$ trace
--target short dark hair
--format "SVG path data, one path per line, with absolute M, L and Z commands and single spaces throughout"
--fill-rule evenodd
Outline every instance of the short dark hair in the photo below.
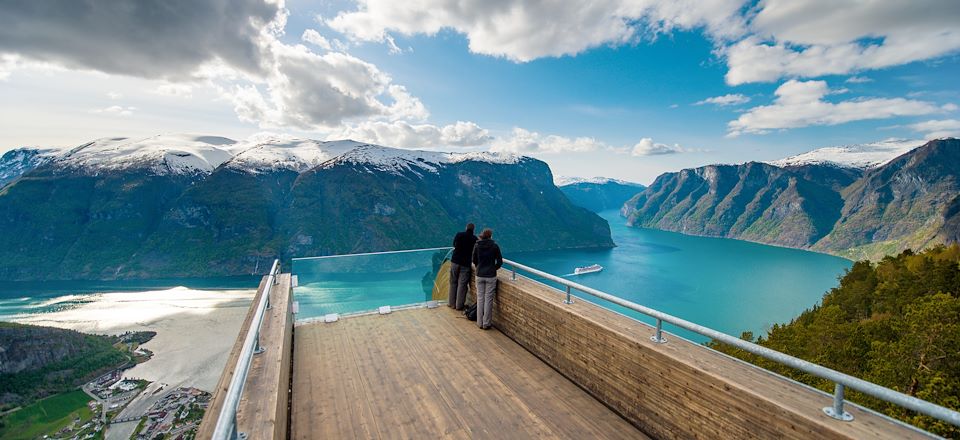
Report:
M 492 229 L 488 228 L 484 228 L 480 235 L 481 240 L 482 239 L 488 239 L 492 238 L 493 233 Z
M 467 223 L 466 227 L 466 231 L 468 231 L 472 233 L 473 230 L 474 232 L 475 226 L 473 223 Z

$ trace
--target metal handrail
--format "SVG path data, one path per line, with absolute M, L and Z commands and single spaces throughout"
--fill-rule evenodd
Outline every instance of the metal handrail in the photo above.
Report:
M 263 351 L 259 341 L 261 328 L 266 309 L 270 307 L 270 295 L 280 269 L 280 260 L 275 260 L 268 275 L 266 285 L 262 294 L 241 349 L 234 372 L 227 389 L 227 394 L 223 402 L 212 437 L 215 440 L 226 440 L 245 439 L 247 435 L 238 432 L 236 417 L 240 400 L 252 360 L 254 355 Z
M 448 246 L 446 247 L 425 248 L 419 249 L 410 249 L 390 251 L 372 252 L 362 253 L 344 254 L 320 256 L 291 258 L 295 261 L 306 260 L 325 259 L 347 257 L 365 256 L 403 253 L 422 252 L 449 249 L 453 248 Z
M 960 412 L 851 376 L 826 367 L 803 360 L 682 319 L 668 314 L 568 280 L 504 258 L 503 262 L 513 268 L 512 275 L 514 280 L 518 269 L 558 283 L 567 287 L 567 296 L 564 303 L 571 303 L 570 289 L 574 289 L 593 296 L 641 313 L 657 320 L 655 333 L 650 339 L 655 343 L 662 343 L 666 342 L 662 335 L 662 323 L 665 322 L 735 347 L 751 353 L 830 381 L 835 383 L 834 401 L 832 406 L 823 409 L 826 414 L 836 419 L 848 421 L 854 418 L 843 410 L 844 396 L 844 388 L 849 387 L 877 398 L 938 419 L 960 427 Z

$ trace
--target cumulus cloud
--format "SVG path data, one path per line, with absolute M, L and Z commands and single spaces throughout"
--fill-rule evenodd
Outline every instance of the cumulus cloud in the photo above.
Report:
M 728 123 L 728 136 L 737 136 L 745 133 L 762 134 L 775 130 L 803 127 L 814 125 L 835 125 L 853 121 L 930 114 L 940 112 L 946 109 L 929 102 L 899 98 L 869 98 L 855 99 L 834 103 L 823 100 L 830 92 L 826 81 L 806 81 L 790 80 L 781 85 L 775 92 L 776 98 L 772 104 L 752 108 L 737 119 Z
M 754 82 L 770 82 L 786 77 L 808 78 L 833 74 L 842 74 L 887 67 L 934 58 L 955 52 L 960 49 L 960 3 L 935 0 L 920 0 L 913 2 L 837 2 L 833 0 L 812 0 L 799 2 L 791 0 L 766 0 L 759 5 L 759 10 L 751 22 L 752 36 L 723 49 L 728 65 L 727 82 L 732 85 Z
M 166 81 L 153 91 L 158 94 L 191 97 L 193 85 L 210 84 L 233 104 L 239 118 L 265 128 L 293 128 L 307 130 L 322 130 L 365 119 L 422 121 L 430 115 L 421 101 L 375 66 L 349 54 L 330 51 L 339 47 L 312 29 L 304 32 L 302 39 L 323 52 L 318 54 L 305 45 L 284 43 L 279 40 L 285 26 L 287 13 L 281 0 L 188 0 L 158 1 L 111 0 L 104 2 L 15 2 L 0 15 L 0 77 L 21 59 L 33 62 L 47 62 L 73 69 L 85 69 Z
M 543 57 L 574 55 L 590 48 L 606 44 L 618 45 L 634 41 L 640 37 L 678 29 L 704 28 L 717 38 L 730 38 L 740 35 L 745 27 L 739 13 L 743 0 L 671 1 L 643 0 L 574 0 L 562 2 L 544 0 L 536 1 L 514 0 L 492 2 L 481 0 L 426 0 L 415 2 L 387 0 L 359 0 L 357 11 L 342 12 L 324 22 L 329 26 L 359 41 L 392 42 L 390 33 L 409 35 L 419 34 L 434 35 L 444 29 L 452 29 L 467 36 L 471 52 L 524 62 Z
M 269 24 L 283 18 L 282 3 L 266 0 L 210 0 L 132 1 L 112 0 L 104 2 L 66 1 L 41 2 L 19 1 L 5 3 L 0 19 L 0 53 L 16 53 L 38 61 L 45 61 L 72 68 L 80 68 L 147 78 L 182 78 L 194 72 L 199 65 L 218 59 L 245 72 L 261 72 L 263 67 L 263 48 L 260 41 Z
M 509 137 L 498 138 L 492 142 L 490 150 L 496 152 L 506 152 L 523 154 L 542 153 L 588 152 L 613 149 L 609 145 L 590 137 L 582 137 L 572 138 L 555 135 L 544 135 L 515 126 Z
M 329 129 L 338 127 L 347 121 L 373 118 L 421 121 L 430 115 L 420 100 L 408 93 L 403 86 L 392 84 L 391 78 L 374 65 L 348 54 L 337 52 L 315 53 L 303 46 L 291 46 L 275 43 L 272 50 L 276 61 L 268 79 L 266 90 L 256 85 L 239 86 L 223 90 L 224 95 L 233 101 L 237 113 L 243 120 L 258 123 L 261 128 L 293 127 L 306 130 Z
M 635 156 L 653 156 L 695 152 L 700 150 L 684 148 L 677 144 L 671 145 L 656 143 L 650 138 L 643 138 L 633 146 L 614 146 L 590 137 L 578 137 L 574 138 L 556 135 L 545 135 L 515 126 L 509 137 L 497 138 L 491 143 L 490 150 L 494 152 L 505 152 L 523 154 L 590 153 L 588 152 L 604 151 L 619 154 Z
M 699 105 L 712 104 L 718 106 L 727 106 L 744 104 L 750 101 L 750 98 L 741 94 L 729 94 L 725 95 L 712 97 L 694 103 L 694 105 Z
M 944 120 L 930 120 L 909 125 L 910 129 L 924 134 L 925 138 L 932 139 L 950 137 L 960 137 L 960 120 L 952 119 Z
M 442 126 L 427 124 L 412 124 L 402 121 L 387 122 L 383 121 L 365 121 L 360 123 L 346 126 L 330 133 L 326 138 L 331 140 L 340 139 L 350 139 L 401 148 L 425 148 L 466 147 L 481 146 L 492 140 L 488 130 L 482 128 L 473 122 L 458 121 L 453 124 Z
M 642 138 L 630 151 L 631 156 L 649 156 L 668 155 L 682 153 L 692 151 L 681 147 L 677 144 L 671 145 L 660 143 L 656 143 L 650 138 Z

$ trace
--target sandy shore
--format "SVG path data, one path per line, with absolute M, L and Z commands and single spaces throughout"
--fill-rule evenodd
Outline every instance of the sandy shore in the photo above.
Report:
M 114 334 L 130 331 L 156 331 L 156 337 L 143 346 L 155 353 L 152 359 L 127 371 L 125 376 L 140 378 L 164 384 L 168 387 L 191 386 L 210 391 L 215 387 L 226 361 L 228 352 L 234 342 L 255 290 L 210 291 L 181 288 L 167 290 L 100 294 L 89 297 L 91 301 L 68 310 L 20 317 L 15 321 L 31 324 L 73 329 L 89 333 Z

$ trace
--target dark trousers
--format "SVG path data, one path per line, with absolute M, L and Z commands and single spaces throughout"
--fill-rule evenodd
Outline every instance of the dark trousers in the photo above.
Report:
M 450 287 L 448 295 L 448 305 L 458 310 L 462 310 L 466 299 L 469 283 L 472 273 L 472 268 L 468 265 L 461 265 L 451 262 L 450 275 Z

